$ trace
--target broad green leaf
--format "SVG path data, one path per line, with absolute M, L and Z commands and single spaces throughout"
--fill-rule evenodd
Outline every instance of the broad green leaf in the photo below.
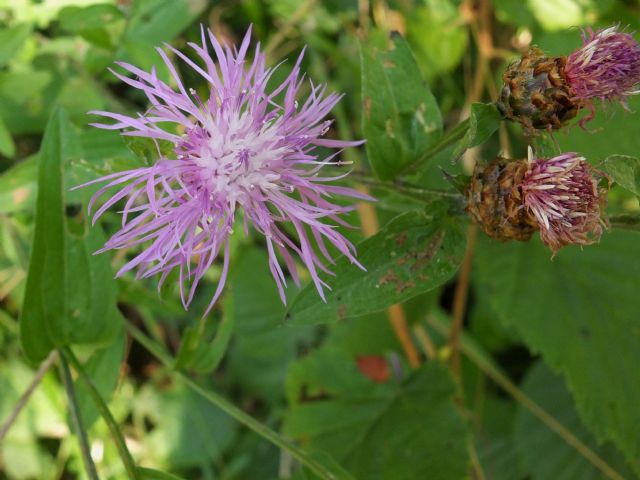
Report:
M 300 440 L 310 448 L 326 451 L 356 478 L 371 480 L 384 479 L 405 480 L 416 479 L 451 480 L 468 478 L 467 429 L 453 402 L 454 384 L 445 367 L 435 362 L 429 362 L 403 381 L 391 381 L 382 385 L 373 383 L 356 370 L 355 363 L 341 352 L 330 349 L 321 350 L 296 365 L 296 369 L 312 368 L 314 377 L 323 379 L 324 383 L 316 387 L 322 392 L 320 397 L 308 402 L 296 401 L 291 407 L 285 419 L 284 431 L 289 435 Z M 334 378 L 337 374 L 345 381 L 336 385 Z M 299 396 L 307 389 L 302 384 Z
M 225 301 L 231 296 L 235 305 L 235 334 L 227 355 L 225 372 L 230 380 L 252 394 L 273 405 L 281 404 L 284 394 L 282 387 L 288 366 L 295 360 L 300 344 L 311 339 L 313 335 L 313 328 L 287 328 L 282 326 L 282 319 L 285 312 L 285 307 L 279 297 L 277 289 L 268 267 L 268 257 L 265 251 L 254 248 L 246 248 L 239 251 L 230 280 L 231 289 Z M 294 285 L 290 285 L 286 293 L 296 294 L 297 290 Z
M 0 117 L 0 154 L 10 158 L 15 155 L 15 145 L 12 138 L 10 133 L 2 117 Z
M 438 287 L 454 275 L 464 254 L 465 236 L 460 226 L 454 220 L 440 221 L 417 212 L 410 212 L 395 218 L 378 233 L 357 245 L 358 259 L 367 270 L 363 272 L 344 258 L 339 259 L 334 267 L 335 277 L 323 276 L 332 289 L 325 292 L 326 302 L 321 301 L 312 283 L 303 289 L 291 305 L 285 317 L 287 323 L 296 325 L 334 322 L 344 318 L 372 313 Z
M 560 480 L 592 480 L 609 478 L 588 461 L 563 439 L 545 425 L 525 408 L 519 404 L 514 433 L 514 438 L 520 460 L 528 474 L 527 478 L 534 480 L 545 480 L 549 479 Z M 539 362 L 530 369 L 522 385 L 523 392 L 550 414 L 574 435 L 584 443 L 624 478 L 635 478 L 626 465 L 622 456 L 610 443 L 600 446 L 581 422 L 575 409 L 572 399 L 561 378 L 553 374 L 543 363 Z
M 637 280 L 640 276 L 637 235 L 632 232 L 614 231 L 604 235 L 600 244 L 584 247 L 565 247 L 551 260 L 549 251 L 538 242 L 501 244 L 485 241 L 480 244 L 476 255 L 479 281 L 487 285 L 489 297 L 497 314 L 504 323 L 514 327 L 533 352 L 539 352 L 554 370 L 563 374 L 575 399 L 578 411 L 585 425 L 593 431 L 598 439 L 613 441 L 630 462 L 635 462 L 635 469 L 640 473 L 640 438 L 637 433 L 640 422 L 640 411 L 637 406 L 640 395 L 640 382 L 631 381 L 635 375 L 633 365 L 640 364 L 640 326 L 637 313 L 640 309 L 640 298 L 637 294 Z
M 0 30 L 0 67 L 5 66 L 14 55 L 19 52 L 22 46 L 30 34 L 32 29 L 31 25 L 23 23 L 24 24 L 17 24 L 11 27 Z
M 611 176 L 612 180 L 624 188 L 637 196 L 640 196 L 640 158 L 623 155 L 611 155 L 605 159 L 601 167 L 605 172 Z
M 27 357 L 33 361 L 41 361 L 54 348 L 65 343 L 70 333 L 68 326 L 63 325 L 66 316 L 65 289 L 67 276 L 65 260 L 67 248 L 64 205 L 63 164 L 65 156 L 74 155 L 73 132 L 66 113 L 58 109 L 52 115 L 46 129 L 40 153 L 40 164 L 38 178 L 38 193 L 36 209 L 35 231 L 20 325 L 20 335 L 23 348 Z
M 51 349 L 74 343 L 108 343 L 119 330 L 119 316 L 115 302 L 117 293 L 108 256 L 92 254 L 104 244 L 104 238 L 99 227 L 89 229 L 82 237 L 68 233 L 65 211 L 65 197 L 66 189 L 63 176 L 64 160 L 80 156 L 77 138 L 65 112 L 58 109 L 52 116 L 47 128 L 39 155 L 38 190 L 35 218 L 35 231 L 20 325 L 20 335 L 23 348 L 28 358 L 33 361 L 38 361 L 45 357 Z
M 156 464 L 166 466 L 170 471 L 199 466 L 219 459 L 223 452 L 233 441 L 238 426 L 230 417 L 182 384 L 173 384 L 166 391 L 148 385 L 139 392 L 138 400 L 134 406 L 134 414 L 145 418 L 155 426 L 146 436 L 143 446 L 145 456 L 155 459 Z
M 399 34 L 391 34 L 389 49 L 384 52 L 370 46 L 361 46 L 361 55 L 363 111 L 363 131 L 367 141 L 366 145 L 367 155 L 375 174 L 382 179 L 392 179 L 418 155 L 436 142 L 442 132 L 442 121 L 436 101 L 421 75 L 409 46 Z

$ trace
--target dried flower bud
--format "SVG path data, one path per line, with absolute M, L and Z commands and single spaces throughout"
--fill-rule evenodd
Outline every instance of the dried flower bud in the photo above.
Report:
M 590 166 L 584 158 L 575 153 L 566 153 L 551 159 L 532 159 L 525 174 L 520 187 L 525 208 L 530 215 L 534 216 L 539 226 L 541 239 L 554 253 L 562 247 L 571 244 L 587 245 L 599 241 L 606 222 L 603 210 L 608 188 L 599 189 L 599 180 L 604 177 L 603 173 Z
M 510 120 L 520 122 L 526 130 L 541 129 L 545 130 L 558 129 L 576 116 L 581 106 L 581 102 L 577 100 L 566 80 L 564 73 L 566 57 L 547 57 L 540 49 L 534 47 L 524 54 L 520 60 L 511 64 L 503 74 L 504 85 L 497 105 L 504 117 Z
M 598 241 L 606 224 L 603 209 L 608 188 L 599 188 L 599 182 L 605 175 L 588 164 L 584 158 L 574 153 L 568 153 L 549 159 L 536 159 L 530 154 L 529 159 L 510 160 L 499 158 L 485 166 L 477 166 L 467 190 L 468 209 L 473 219 L 489 237 L 502 241 L 514 240 L 527 241 L 535 231 L 539 229 L 541 239 L 554 253 L 562 247 L 571 244 L 590 244 Z
M 581 108 L 588 107 L 592 112 L 581 121 L 581 126 L 594 117 L 592 99 L 609 100 L 620 100 L 623 104 L 627 96 L 640 93 L 635 87 L 640 83 L 640 47 L 631 34 L 618 31 L 618 25 L 594 33 L 590 28 L 582 33 L 584 45 L 567 57 L 548 57 L 538 48 L 532 48 L 517 61 L 511 64 L 503 74 L 504 86 L 497 104 L 505 118 L 519 122 L 529 133 L 536 129 L 549 130 L 558 129 L 575 117 Z
M 522 207 L 523 200 L 519 186 L 521 184 L 528 167 L 527 160 L 513 160 L 498 158 L 487 165 L 476 165 L 475 171 L 467 189 L 468 210 L 474 220 L 488 236 L 501 241 L 517 240 L 522 241 L 528 241 L 537 228 L 537 223 Z
M 617 25 L 594 33 L 590 28 L 582 32 L 583 46 L 571 54 L 567 59 L 565 70 L 565 75 L 575 95 L 579 98 L 585 100 L 595 99 L 606 100 L 624 100 L 626 96 L 640 93 L 635 87 L 640 81 L 640 46 L 630 33 L 620 32 Z

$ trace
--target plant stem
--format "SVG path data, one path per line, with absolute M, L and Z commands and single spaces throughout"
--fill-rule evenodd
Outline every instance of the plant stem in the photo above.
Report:
M 488 377 L 547 426 L 551 430 L 560 436 L 567 444 L 571 446 L 608 478 L 614 480 L 624 480 L 621 475 L 556 419 L 522 391 L 505 375 L 498 370 L 490 361 L 490 357 L 471 344 L 468 339 L 462 337 L 460 343 L 462 353 Z M 450 326 L 434 316 L 430 316 L 427 320 L 437 331 L 444 335 L 450 330 Z
M 467 238 L 467 246 L 455 289 L 454 293 L 453 312 L 452 311 L 453 321 L 449 339 L 449 346 L 451 350 L 451 367 L 455 376 L 459 376 L 460 366 L 460 350 L 459 339 L 462 329 L 463 321 L 468 297 L 469 285 L 476 239 L 477 235 L 477 227 L 471 224 L 468 229 Z
M 61 370 L 61 374 L 65 389 L 69 402 L 69 407 L 72 421 L 76 435 L 78 439 L 82 458 L 88 477 L 92 480 L 99 480 L 96 468 L 90 453 L 90 448 L 86 431 L 83 424 L 79 407 L 75 393 L 73 382 L 67 360 L 62 351 L 59 351 L 59 355 Z
M 215 392 L 204 388 L 178 370 L 173 370 L 174 374 L 179 378 L 190 388 L 224 412 L 275 445 L 290 452 L 294 457 L 321 478 L 327 480 L 337 480 L 336 476 L 322 464 L 309 456 L 303 451 L 284 439 L 277 433 L 264 425 L 237 407 L 225 398 Z M 163 347 L 149 338 L 135 326 L 127 321 L 125 326 L 129 334 L 162 363 L 166 368 L 174 369 L 175 360 L 165 352 Z
M 87 374 L 82 365 L 73 352 L 69 347 L 62 348 L 62 354 L 67 361 L 73 365 L 80 378 L 87 387 L 90 395 L 109 429 L 121 459 L 129 478 L 134 480 L 139 478 L 134 461 L 127 447 L 123 436 L 116 422 L 108 408 L 105 402 L 90 378 Z
M 609 218 L 609 222 L 612 227 L 617 229 L 621 229 L 635 231 L 640 231 L 640 215 L 628 215 L 620 215 Z
M 42 380 L 44 376 L 53 364 L 56 358 L 56 351 L 52 351 L 47 358 L 43 361 L 31 382 L 16 404 L 9 416 L 0 428 L 0 444 L 15 421 Z

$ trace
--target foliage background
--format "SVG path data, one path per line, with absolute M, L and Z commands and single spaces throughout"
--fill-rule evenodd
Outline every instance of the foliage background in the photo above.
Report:
M 448 188 L 440 169 L 456 174 L 501 152 L 523 158 L 527 144 L 518 126 L 500 124 L 490 110 L 472 103 L 495 100 L 505 66 L 532 42 L 559 56 L 579 46 L 579 26 L 621 24 L 639 28 L 640 6 L 636 0 L 406 0 L 386 1 L 241 0 L 123 0 L 116 2 L 69 0 L 0 0 L 0 420 L 8 417 L 50 346 L 39 319 L 59 307 L 62 311 L 50 324 L 63 344 L 72 344 L 115 416 L 137 463 L 190 479 L 315 478 L 286 450 L 281 450 L 204 399 L 125 333 L 123 319 L 140 328 L 177 358 L 177 367 L 303 448 L 314 459 L 341 478 L 376 479 L 547 479 L 636 478 L 640 476 L 640 337 L 638 283 L 640 272 L 637 232 L 612 229 L 597 246 L 563 249 L 553 261 L 537 239 L 525 244 L 498 244 L 478 235 L 472 263 L 462 263 L 467 242 L 466 219 L 449 204 L 404 196 L 369 176 L 371 168 L 386 182 L 418 157 L 425 160 L 404 179 L 421 188 Z M 368 138 L 369 146 L 345 155 L 356 164 L 356 177 L 381 200 L 372 207 L 362 206 L 352 220 L 363 228 L 348 234 L 357 242 L 388 225 L 358 250 L 372 267 L 367 275 L 339 262 L 337 285 L 326 306 L 311 291 L 290 289 L 289 311 L 279 302 L 259 237 L 237 238 L 230 284 L 221 305 L 204 323 L 200 318 L 219 272 L 214 267 L 189 313 L 182 310 L 175 288 L 156 293 L 154 281 L 111 280 L 124 255 L 91 256 L 117 221 L 115 214 L 91 230 L 83 218 L 88 192 L 68 192 L 69 187 L 96 176 L 154 160 L 150 145 L 87 127 L 89 110 L 144 111 L 145 98 L 117 81 L 107 70 L 117 58 L 147 69 L 156 64 L 165 80 L 170 79 L 153 47 L 167 41 L 179 48 L 198 39 L 201 22 L 229 41 L 237 41 L 251 22 L 272 63 L 293 58 L 307 44 L 305 67 L 311 77 L 347 94 L 334 113 L 337 122 L 331 134 L 346 138 Z M 56 368 L 50 370 L 0 445 L 0 477 L 11 479 L 86 478 L 77 443 L 71 432 L 64 389 Z M 592 134 L 575 127 L 556 136 L 564 151 L 579 151 L 596 164 L 613 154 L 636 156 L 640 146 L 636 117 L 611 104 L 591 126 Z M 80 382 L 77 391 L 100 478 L 127 478 L 109 434 Z M 441 240 L 443 248 L 419 274 L 387 283 L 379 280 L 399 255 L 414 255 Z M 615 186 L 610 196 L 609 214 L 636 215 L 638 184 L 631 171 L 627 190 Z M 461 341 L 450 345 L 447 340 L 460 282 L 469 273 L 470 285 Z M 449 148 L 425 154 L 469 113 L 475 126 L 467 124 Z M 414 359 L 393 331 L 404 321 L 418 355 Z M 59 276 L 29 268 L 30 257 L 44 266 L 66 258 Z M 454 349 L 463 351 L 460 373 L 446 368 Z M 385 53 L 390 31 L 399 31 L 408 42 L 395 38 L 395 49 Z M 187 83 L 203 88 L 192 71 L 181 71 Z M 395 76 L 384 70 L 384 59 L 400 64 Z M 388 136 L 388 120 L 399 135 Z M 277 71 L 284 79 L 290 64 Z M 47 141 L 42 135 L 50 117 Z M 33 237 L 36 222 L 43 233 Z

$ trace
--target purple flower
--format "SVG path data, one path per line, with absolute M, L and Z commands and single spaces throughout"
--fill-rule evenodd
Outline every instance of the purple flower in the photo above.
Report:
M 575 153 L 566 153 L 547 160 L 530 158 L 527 170 L 520 186 L 523 197 L 523 204 L 528 213 L 534 217 L 539 226 L 541 239 L 554 253 L 562 247 L 569 244 L 590 244 L 599 241 L 605 223 L 601 209 L 606 192 L 599 189 L 597 176 L 601 178 L 603 174 L 590 166 L 584 158 Z
M 136 268 L 138 277 L 160 276 L 158 289 L 172 270 L 178 269 L 181 298 L 186 309 L 192 300 L 198 284 L 219 255 L 223 257 L 220 278 L 206 313 L 211 309 L 223 290 L 230 262 L 230 240 L 237 219 L 241 220 L 247 233 L 250 224 L 265 238 L 270 269 L 284 303 L 286 280 L 281 261 L 297 285 L 296 257 L 305 265 L 321 297 L 326 284 L 319 278 L 319 271 L 331 273 L 325 264 L 333 262 L 330 252 L 331 247 L 362 268 L 355 259 L 355 248 L 336 228 L 337 224 L 349 226 L 339 215 L 356 208 L 332 202 L 333 195 L 367 200 L 371 198 L 356 191 L 332 183 L 346 176 L 322 176 L 322 168 L 331 164 L 340 150 L 320 160 L 315 147 L 340 149 L 364 143 L 323 139 L 332 122 L 323 120 L 342 96 L 326 92 L 326 86 L 309 83 L 308 97 L 297 101 L 305 80 L 300 68 L 302 52 L 287 79 L 268 93 L 267 85 L 275 69 L 265 68 L 265 55 L 256 46 L 253 63 L 246 60 L 251 34 L 250 28 L 238 49 L 221 45 L 211 32 L 202 28 L 201 45 L 188 43 L 202 61 L 199 66 L 181 52 L 166 44 L 169 49 L 207 82 L 208 98 L 203 101 L 193 89 L 185 88 L 173 63 L 162 49 L 158 50 L 177 86 L 177 91 L 158 78 L 155 67 L 148 73 L 126 63 L 117 64 L 134 75 L 135 79 L 113 72 L 123 82 L 144 92 L 151 105 L 145 113 L 134 117 L 103 111 L 90 112 L 116 121 L 111 124 L 94 123 L 97 128 L 122 130 L 123 135 L 147 137 L 172 142 L 175 158 L 160 156 L 154 165 L 109 175 L 91 182 L 106 182 L 91 199 L 89 212 L 101 196 L 112 189 L 117 189 L 94 213 L 93 222 L 119 201 L 123 202 L 121 227 L 100 251 L 145 246 L 140 252 L 120 269 L 117 276 Z M 212 58 L 208 43 L 216 54 Z
M 576 96 L 583 100 L 590 100 L 596 98 L 602 100 L 620 100 L 624 102 L 626 96 L 640 93 L 635 87 L 640 81 L 640 45 L 634 39 L 632 34 L 618 31 L 618 25 L 594 33 L 591 29 L 582 32 L 583 46 L 574 52 L 568 57 L 565 69 L 566 78 Z

